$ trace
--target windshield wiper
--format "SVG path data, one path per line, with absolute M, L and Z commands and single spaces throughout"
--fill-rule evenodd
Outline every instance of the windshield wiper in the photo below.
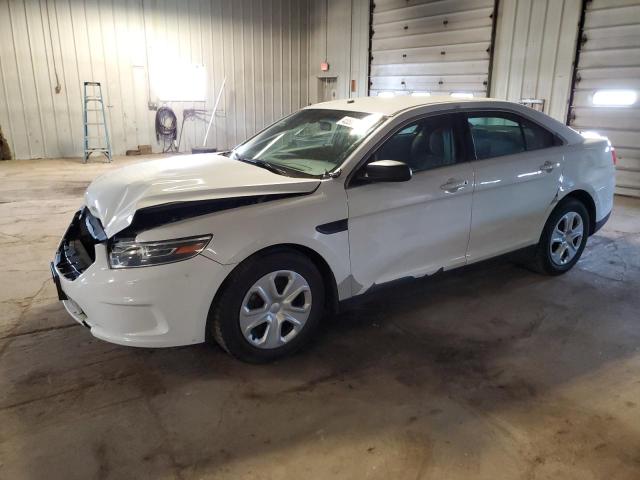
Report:
M 288 176 L 287 171 L 284 169 L 279 167 L 272 163 L 259 159 L 251 159 L 242 157 L 234 152 L 232 157 L 242 162 L 255 165 L 277 174 L 285 176 Z

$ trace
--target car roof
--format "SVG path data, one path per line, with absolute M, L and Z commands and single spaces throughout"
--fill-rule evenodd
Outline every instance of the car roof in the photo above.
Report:
M 315 104 L 305 108 L 316 109 L 326 109 L 341 110 L 368 113 L 379 113 L 388 116 L 392 116 L 409 109 L 425 106 L 439 104 L 448 104 L 452 106 L 459 106 L 470 102 L 500 105 L 508 102 L 490 98 L 482 98 L 478 97 L 468 98 L 459 98 L 448 96 L 428 96 L 424 97 L 405 95 L 390 97 L 360 97 L 349 99 L 336 100 Z
M 308 106 L 306 109 L 325 109 L 367 113 L 375 113 L 390 117 L 417 108 L 432 105 L 446 105 L 453 108 L 460 107 L 505 109 L 509 111 L 516 112 L 554 131 L 570 144 L 582 143 L 584 139 L 579 133 L 548 115 L 520 104 L 498 99 L 481 97 L 465 98 L 446 96 L 428 96 L 424 97 L 405 95 L 390 97 L 361 97 L 330 101 Z

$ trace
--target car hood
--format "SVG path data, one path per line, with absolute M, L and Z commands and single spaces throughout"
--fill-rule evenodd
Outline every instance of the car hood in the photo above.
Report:
M 307 193 L 318 187 L 319 180 L 311 178 L 297 178 L 278 175 L 263 168 L 216 154 L 200 154 L 179 156 L 145 162 L 125 167 L 102 175 L 92 182 L 85 193 L 85 202 L 90 212 L 100 220 L 107 236 L 110 237 L 129 226 L 136 211 L 141 208 L 171 203 L 261 195 Z

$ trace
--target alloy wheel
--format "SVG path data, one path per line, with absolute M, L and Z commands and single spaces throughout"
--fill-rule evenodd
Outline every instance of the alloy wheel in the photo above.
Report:
M 549 244 L 551 259 L 556 265 L 563 266 L 571 262 L 577 254 L 580 248 L 584 235 L 584 226 L 582 218 L 577 212 L 570 211 L 564 214 L 558 221 L 552 233 Z
M 287 270 L 280 270 L 265 275 L 255 282 L 247 292 L 243 300 L 239 315 L 240 328 L 245 339 L 252 345 L 259 348 L 268 349 L 277 348 L 289 342 L 301 332 L 306 323 L 311 311 L 312 298 L 309 284 L 303 276 L 293 271 Z

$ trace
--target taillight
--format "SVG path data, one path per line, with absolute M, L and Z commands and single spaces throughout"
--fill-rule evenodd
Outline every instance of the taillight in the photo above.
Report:
M 616 151 L 614 147 L 610 147 L 612 157 L 612 161 L 614 166 L 617 165 L 617 156 Z

